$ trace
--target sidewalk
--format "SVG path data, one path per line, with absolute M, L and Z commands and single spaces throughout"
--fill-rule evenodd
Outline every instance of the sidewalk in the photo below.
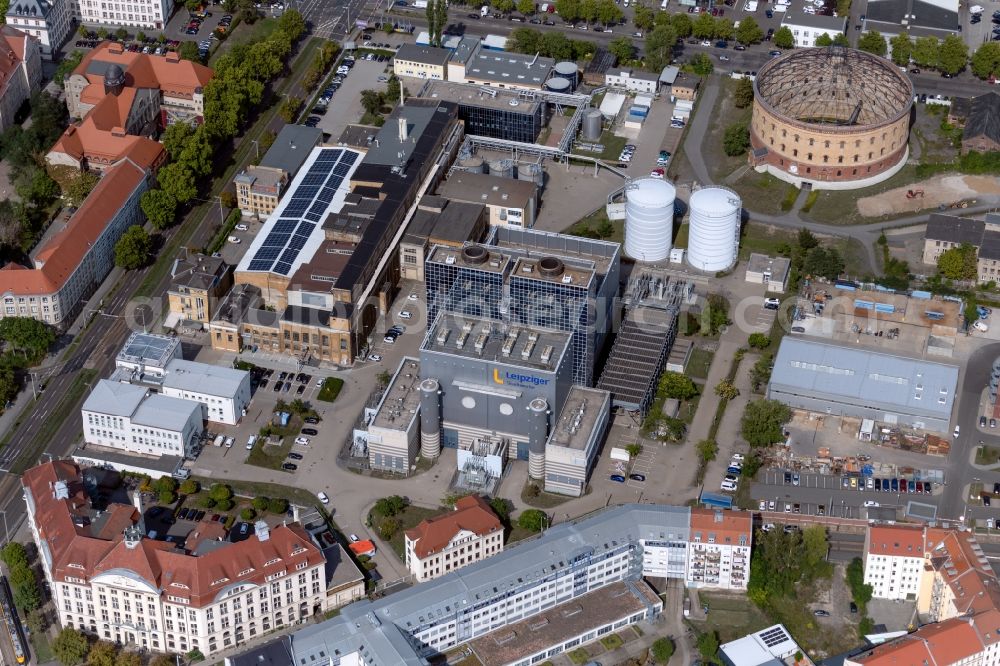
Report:
M 719 445 L 718 453 L 715 460 L 709 463 L 705 474 L 706 484 L 710 487 L 724 476 L 732 454 L 738 452 L 746 454 L 745 448 L 740 435 L 740 423 L 746 406 L 752 398 L 749 375 L 750 369 L 757 360 L 757 355 L 746 354 L 740 363 L 734 382 L 741 394 L 728 403 L 717 433 L 716 439 Z

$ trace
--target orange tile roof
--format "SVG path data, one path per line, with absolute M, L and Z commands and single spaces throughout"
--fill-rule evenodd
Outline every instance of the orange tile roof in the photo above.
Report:
M 18 75 L 17 71 L 24 59 L 27 35 L 17 29 L 4 25 L 0 30 L 0 96 L 2 96 L 11 78 Z
M 870 651 L 862 655 L 849 658 L 848 661 L 868 666 L 927 666 L 934 663 L 933 658 L 925 643 L 910 634 L 890 643 L 877 646 Z
M 362 540 L 364 541 L 353 542 L 349 544 L 349 548 L 356 556 L 367 555 L 373 555 L 376 551 L 376 545 L 370 540 Z
M 876 526 L 870 528 L 868 538 L 869 543 L 868 552 L 872 554 L 920 558 L 924 557 L 924 539 L 923 528 L 919 527 L 889 526 Z
M 421 559 L 446 547 L 453 537 L 463 530 L 471 531 L 479 537 L 502 529 L 502 525 L 486 501 L 479 496 L 471 495 L 459 499 L 455 504 L 454 511 L 421 521 L 415 528 L 406 531 L 406 536 L 411 540 L 415 541 L 414 552 Z
M 177 549 L 172 543 L 143 538 L 137 548 L 127 548 L 121 532 L 106 539 L 93 535 L 88 519 L 74 522 L 74 517 L 90 516 L 79 468 L 73 462 L 57 460 L 33 468 L 23 473 L 22 482 L 34 502 L 36 527 L 51 551 L 55 581 L 63 581 L 67 576 L 87 580 L 104 572 L 122 569 L 133 571 L 165 595 L 186 598 L 194 608 L 214 603 L 219 590 L 240 581 L 263 585 L 267 576 L 282 571 L 293 572 L 299 564 L 314 566 L 324 562 L 322 553 L 299 524 L 280 525 L 270 529 L 268 538 L 263 541 L 256 537 L 221 547 L 199 557 Z M 67 483 L 69 498 L 56 500 L 52 485 L 59 481 Z M 212 528 L 199 525 L 199 529 L 211 532 Z
M 95 61 L 119 64 L 125 70 L 126 80 L 126 87 L 159 88 L 166 97 L 189 99 L 200 89 L 204 87 L 213 76 L 213 70 L 206 66 L 176 57 L 172 54 L 159 56 L 123 50 L 120 45 L 109 41 L 105 41 L 87 53 L 73 73 L 83 76 L 93 84 L 103 84 L 103 74 L 88 73 L 89 65 Z
M 78 267 L 91 246 L 99 237 L 109 222 L 144 178 L 149 167 L 148 163 L 141 165 L 127 159 L 106 172 L 90 195 L 70 219 L 64 229 L 50 238 L 36 254 L 34 270 L 10 263 L 0 269 L 0 294 L 37 295 L 51 294 L 57 292 Z
M 702 533 L 701 540 L 705 542 L 709 533 L 715 535 L 715 544 L 723 544 L 738 545 L 742 536 L 746 545 L 750 546 L 752 530 L 752 512 L 724 511 L 702 508 L 692 508 L 691 513 L 690 524 L 693 541 L 695 532 Z

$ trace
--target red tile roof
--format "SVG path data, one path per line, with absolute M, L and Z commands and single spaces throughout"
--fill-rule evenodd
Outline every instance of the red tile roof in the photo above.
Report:
M 957 663 L 982 651 L 983 647 L 970 619 L 965 618 L 954 618 L 943 622 L 926 625 L 914 633 L 895 641 L 879 646 L 864 654 L 848 660 L 867 666 L 926 666 L 939 665 L 943 666 Z
M 0 29 L 0 98 L 5 94 L 7 85 L 12 78 L 19 75 L 18 70 L 25 57 L 27 34 L 9 26 L 3 25 Z
M 106 572 L 122 569 L 133 571 L 163 594 L 186 599 L 191 606 L 199 607 L 212 603 L 223 588 L 233 584 L 246 582 L 262 585 L 268 575 L 282 571 L 293 572 L 300 562 L 312 567 L 325 561 L 321 552 L 298 523 L 271 528 L 267 540 L 256 537 L 215 549 L 203 556 L 194 556 L 168 542 L 143 538 L 134 549 L 126 545 L 121 532 L 109 535 L 110 527 L 103 526 L 95 536 L 79 467 L 69 461 L 52 461 L 26 471 L 21 480 L 34 505 L 34 518 L 41 540 L 47 544 L 52 556 L 54 580 L 61 581 L 69 577 L 87 580 Z M 66 483 L 69 497 L 57 499 L 54 492 L 57 482 Z M 127 505 L 112 504 L 109 510 L 118 515 L 133 508 Z M 133 520 L 139 516 L 132 510 Z M 116 526 L 123 525 L 115 518 Z
M 869 545 L 867 551 L 871 554 L 920 558 L 924 557 L 924 535 L 922 527 L 891 526 L 874 526 L 869 529 L 868 539 Z
M 485 500 L 478 496 L 471 495 L 459 499 L 455 504 L 455 511 L 424 520 L 414 528 L 406 531 L 407 538 L 416 542 L 414 546 L 414 553 L 421 559 L 442 549 L 462 530 L 468 530 L 480 537 L 504 528 Z
M 694 540 L 694 533 L 699 533 L 701 542 L 707 543 L 709 534 L 714 535 L 714 544 L 740 545 L 740 537 L 743 537 L 744 545 L 749 546 L 751 542 L 752 526 L 752 512 L 725 511 L 702 508 L 692 508 L 691 513 L 691 524 L 692 540 Z
M 90 195 L 68 221 L 65 228 L 50 238 L 37 252 L 33 270 L 10 262 L 0 270 L 0 294 L 9 293 L 21 295 L 43 295 L 57 292 L 78 267 L 91 246 L 99 237 L 109 222 L 144 178 L 150 165 L 126 160 L 106 172 Z
M 179 58 L 172 54 L 158 56 L 123 50 L 120 44 L 105 41 L 87 53 L 75 70 L 73 74 L 83 76 L 93 84 L 103 84 L 103 74 L 88 73 L 88 69 L 93 61 L 119 64 L 125 72 L 125 87 L 159 88 L 167 98 L 191 99 L 193 95 L 206 85 L 213 75 L 213 70 L 203 65 Z

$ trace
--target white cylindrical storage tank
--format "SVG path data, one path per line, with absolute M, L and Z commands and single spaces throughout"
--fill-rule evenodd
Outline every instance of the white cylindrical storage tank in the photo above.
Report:
M 672 228 L 676 191 L 673 185 L 663 180 L 651 178 L 645 178 L 634 181 L 625 188 L 625 252 L 635 260 L 651 262 L 663 261 L 668 257 L 672 242 Z
M 502 158 L 488 161 L 489 173 L 492 175 L 505 178 L 514 178 L 514 173 L 515 163 L 512 159 L 506 158 Z
M 585 141 L 595 141 L 600 139 L 603 131 L 603 113 L 598 109 L 593 108 L 587 110 L 584 114 L 582 120 L 582 136 Z
M 545 84 L 546 89 L 552 92 L 561 93 L 571 93 L 571 84 L 569 80 L 565 78 L 556 76 L 557 77 L 550 78 Z
M 556 76 L 567 79 L 571 84 L 574 89 L 578 82 L 578 68 L 576 63 L 572 61 L 563 61 L 555 64 L 554 71 Z
M 520 163 L 517 167 L 517 179 L 533 182 L 540 188 L 543 186 L 543 169 L 540 163 Z
M 729 189 L 718 187 L 708 187 L 694 192 L 689 199 L 690 219 L 689 242 L 687 256 L 688 264 L 698 270 L 713 272 L 728 270 L 736 263 L 741 211 L 741 201 L 739 195 Z

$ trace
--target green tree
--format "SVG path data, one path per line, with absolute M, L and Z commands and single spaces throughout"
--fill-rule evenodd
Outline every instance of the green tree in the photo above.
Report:
M 693 382 L 690 377 L 681 373 L 672 371 L 665 371 L 661 377 L 659 383 L 659 390 L 668 398 L 687 400 L 692 398 L 698 394 L 697 386 Z
M 491 508 L 503 524 L 508 524 L 510 511 L 511 509 L 509 501 L 500 497 L 494 497 L 488 502 Z
M 241 510 L 240 514 L 240 518 L 244 521 L 248 522 L 253 521 L 257 514 L 257 512 L 253 509 L 248 507 Z
M 833 38 L 833 45 L 838 46 L 847 47 L 851 46 L 850 42 L 846 34 L 838 32 Z
M 741 44 L 748 45 L 757 44 L 763 39 L 764 33 L 754 18 L 750 16 L 741 20 L 739 25 L 735 32 L 735 37 Z
M 296 96 L 287 96 L 279 108 L 279 114 L 284 121 L 290 124 L 295 121 L 303 105 L 303 100 Z
M 619 62 L 623 62 L 631 60 L 634 56 L 635 52 L 635 48 L 631 39 L 625 36 L 619 36 L 612 40 L 608 45 L 608 51 L 617 58 Z
M 773 357 L 769 352 L 762 355 L 751 368 L 749 377 L 751 385 L 753 391 L 757 392 L 769 382 L 773 366 Z
M 623 17 L 623 13 L 613 0 L 598 0 L 596 17 L 599 22 L 605 25 L 616 25 Z
M 750 141 L 749 128 L 748 124 L 740 122 L 729 125 L 725 131 L 723 139 L 723 147 L 727 155 L 732 156 L 737 156 L 746 153 L 750 146 Z
M 63 191 L 63 195 L 67 204 L 71 206 L 79 207 L 97 184 L 99 179 L 95 174 L 88 171 L 77 171 L 65 185 Z
M 125 41 L 128 37 L 128 31 L 123 27 L 121 27 L 116 30 L 115 35 L 119 41 Z
M 173 196 L 161 189 L 152 189 L 143 193 L 140 199 L 140 206 L 148 219 L 156 229 L 164 229 L 172 225 L 175 219 L 177 203 Z
M 192 41 L 182 41 L 178 48 L 177 52 L 180 58 L 193 62 L 200 63 L 203 61 L 197 44 Z
M 9 569 L 25 568 L 29 567 L 26 549 L 21 543 L 11 541 L 5 544 L 0 554 L 0 558 Z M 1 322 L 6 320 L 0 320 Z
M 437 20 L 436 4 L 436 0 L 427 0 L 425 11 L 425 16 L 428 26 L 429 41 L 431 46 L 440 46 L 439 28 Z
M 864 568 L 862 558 L 854 558 L 847 567 L 845 573 L 845 578 L 852 594 L 852 598 L 862 614 L 865 614 L 867 603 L 871 600 L 873 593 L 873 587 L 864 582 Z
M 783 426 L 790 420 L 792 415 L 789 407 L 775 400 L 762 399 L 748 402 L 741 420 L 741 436 L 753 447 L 762 447 L 769 446 L 784 439 Z
M 941 275 L 951 280 L 975 280 L 978 274 L 977 261 L 977 248 L 970 243 L 964 243 L 958 247 L 952 248 L 941 253 L 938 258 L 937 263 L 938 270 Z
M 99 40 L 106 40 L 109 34 L 108 29 L 102 26 L 97 31 L 97 36 Z
M 115 246 L 115 265 L 128 270 L 138 269 L 146 265 L 150 258 L 152 247 L 152 240 L 144 228 L 138 225 L 133 225 L 124 233 Z
M 492 5 L 494 9 L 505 14 L 509 13 L 514 10 L 515 4 L 514 0 L 492 0 Z
M 951 33 L 941 42 L 938 53 L 938 67 L 942 72 L 953 75 L 957 74 L 965 68 L 968 62 L 968 48 L 964 40 L 960 37 Z
M 685 38 L 689 37 L 692 33 L 693 29 L 693 22 L 688 14 L 684 13 L 667 14 L 666 12 L 662 12 L 657 17 L 658 20 L 660 16 L 668 16 L 669 23 L 678 37 Z
M 165 129 L 161 136 L 161 140 L 170 159 L 175 160 L 179 158 L 184 148 L 194 133 L 194 129 L 189 123 L 178 122 L 170 125 Z
M 8 351 L 19 353 L 26 359 L 37 359 L 45 354 L 56 340 L 55 330 L 49 324 L 27 317 L 7 317 L 0 320 L 0 338 L 5 344 Z
M 148 41 L 147 35 L 142 31 L 138 31 L 136 35 L 136 41 L 141 42 L 139 43 L 144 43 Z
M 83 662 L 89 651 L 89 646 L 87 638 L 82 632 L 72 628 L 62 628 L 52 644 L 52 648 L 56 657 L 63 666 L 75 666 Z
M 271 498 L 268 504 L 267 508 L 269 512 L 278 515 L 283 514 L 288 510 L 289 504 L 287 500 L 283 498 Z
M 652 29 L 655 24 L 654 11 L 644 2 L 640 2 L 635 5 L 634 11 L 633 22 L 637 29 L 645 31 Z
M 802 533 L 803 559 L 804 567 L 811 571 L 815 571 L 826 558 L 829 550 L 825 525 L 815 524 L 804 528 Z
M 88 38 L 90 34 L 89 30 L 86 25 L 81 23 L 78 27 L 77 32 L 78 36 L 82 38 Z M 9 0 L 8 1 L 8 7 L 9 5 Z
M 714 65 L 710 57 L 704 53 L 696 53 L 691 58 L 689 64 L 692 71 L 699 76 L 705 77 L 711 75 L 714 71 Z
M 815 47 L 825 47 L 833 45 L 833 38 L 829 34 L 824 32 L 818 36 L 815 40 Z
M 383 97 L 381 92 L 369 89 L 361 91 L 361 102 L 362 106 L 367 113 L 371 115 L 376 115 L 379 111 L 383 103 Z
M 749 346 L 755 349 L 765 349 L 770 345 L 771 341 L 770 337 L 766 333 L 754 332 L 748 338 L 748 342 Z
M 710 630 L 705 633 L 700 634 L 697 639 L 697 646 L 699 653 L 706 662 L 715 663 L 715 659 L 719 649 L 719 641 L 717 633 L 713 630 Z
M 939 63 L 939 42 L 937 38 L 930 36 L 919 37 L 914 41 L 912 51 L 912 58 L 915 63 L 921 67 L 937 67 Z
M 580 0 L 556 0 L 555 5 L 557 14 L 566 22 L 573 22 L 580 18 L 581 6 Z
M 727 18 L 719 18 L 715 22 L 714 38 L 728 41 L 734 37 L 735 31 L 734 25 L 732 20 Z
M 534 0 L 518 0 L 517 7 L 518 12 L 526 16 L 532 16 L 535 12 L 535 5 Z
M 195 480 L 189 478 L 181 483 L 179 487 L 179 492 L 184 495 L 191 495 L 197 493 L 199 490 L 199 483 Z
M 674 645 L 671 639 L 666 637 L 661 637 L 655 641 L 651 646 L 651 651 L 653 659 L 660 664 L 664 664 L 668 663 L 674 653 Z
M 447 0 L 439 0 L 436 4 L 436 21 L 439 33 L 439 42 L 441 38 L 440 32 L 448 25 L 448 5 Z
M 658 25 L 646 36 L 645 53 L 646 66 L 653 71 L 660 71 L 672 61 L 674 46 L 676 42 L 676 34 L 672 27 L 665 25 Z
M 195 198 L 198 193 L 194 173 L 188 166 L 181 162 L 174 162 L 161 167 L 157 179 L 161 189 L 176 201 L 189 201 Z
M 254 509 L 259 512 L 265 511 L 268 505 L 268 498 L 263 496 L 258 496 L 252 499 L 251 505 Z
M 290 9 L 283 12 L 278 21 L 278 29 L 286 35 L 291 42 L 295 42 L 305 33 L 306 25 L 304 18 L 298 10 Z
M 139 653 L 132 651 L 124 651 L 118 655 L 118 656 L 115 666 L 142 666 L 143 662 Z
M 718 294 L 709 294 L 701 314 L 700 322 L 702 335 L 713 335 L 719 332 L 720 329 L 730 323 L 728 316 L 728 303 L 725 298 Z
M 230 499 L 216 501 L 215 508 L 219 511 L 230 511 L 235 505 L 234 500 Z
M 815 247 L 805 255 L 802 268 L 807 275 L 822 276 L 830 280 L 835 280 L 844 272 L 845 265 L 840 253 L 834 248 Z
M 400 495 L 393 495 L 377 500 L 374 506 L 374 510 L 381 515 L 385 517 L 391 517 L 403 512 L 408 505 L 408 501 Z
M 972 73 L 979 78 L 985 79 L 995 75 L 1000 71 L 1000 43 L 989 41 L 981 45 L 972 56 L 970 64 Z
M 861 50 L 881 56 L 885 56 L 888 50 L 885 38 L 878 32 L 874 30 L 869 30 L 859 38 L 857 47 Z
M 800 250 L 806 252 L 818 246 L 819 245 L 819 241 L 809 229 L 803 228 L 799 230 L 797 237 L 797 244 Z
M 172 492 L 176 491 L 178 484 L 177 480 L 169 476 L 161 476 L 154 484 L 154 488 L 159 492 L 167 491 Z
M 695 38 L 702 39 L 711 39 L 715 34 L 715 20 L 713 16 L 707 12 L 699 14 L 694 21 L 692 27 L 692 34 Z
M 733 400 L 740 394 L 739 390 L 731 380 L 727 379 L 723 379 L 715 386 L 714 391 L 716 395 L 725 400 Z
M 639 442 L 634 442 L 629 444 L 624 447 L 626 452 L 628 453 L 630 457 L 634 458 L 641 454 L 642 450 L 642 446 Z
M 205 509 L 210 509 L 216 506 L 216 501 L 210 495 L 204 495 L 199 498 L 198 503 L 199 507 Z
M 718 452 L 718 443 L 713 439 L 705 439 L 700 441 L 696 445 L 696 450 L 701 461 L 707 463 L 715 459 Z
M 781 26 L 774 34 L 773 39 L 775 46 L 780 49 L 790 49 L 794 48 L 794 37 L 790 29 L 786 26 Z
M 400 527 L 399 521 L 393 518 L 384 518 L 379 526 L 379 535 L 385 540 L 391 540 Z
M 158 500 L 160 504 L 167 505 L 174 503 L 177 499 L 177 495 L 173 491 L 165 490 L 159 492 L 158 496 Z
M 547 56 L 561 60 L 570 59 L 574 58 L 574 50 L 572 42 L 561 32 L 552 31 L 548 31 L 542 34 L 539 50 Z
M 118 653 L 115 644 L 108 641 L 99 640 L 91 647 L 87 657 L 87 666 L 116 666 L 116 660 Z
M 522 512 L 518 518 L 518 526 L 523 529 L 534 532 L 540 532 L 548 523 L 547 516 L 543 511 L 536 509 L 527 509 Z
M 905 66 L 909 63 L 913 50 L 913 43 L 910 38 L 908 32 L 904 31 L 891 38 L 889 44 L 891 51 L 891 60 L 898 66 Z
M 212 485 L 209 491 L 209 496 L 217 502 L 230 499 L 233 495 L 232 488 L 225 484 L 217 483 Z

